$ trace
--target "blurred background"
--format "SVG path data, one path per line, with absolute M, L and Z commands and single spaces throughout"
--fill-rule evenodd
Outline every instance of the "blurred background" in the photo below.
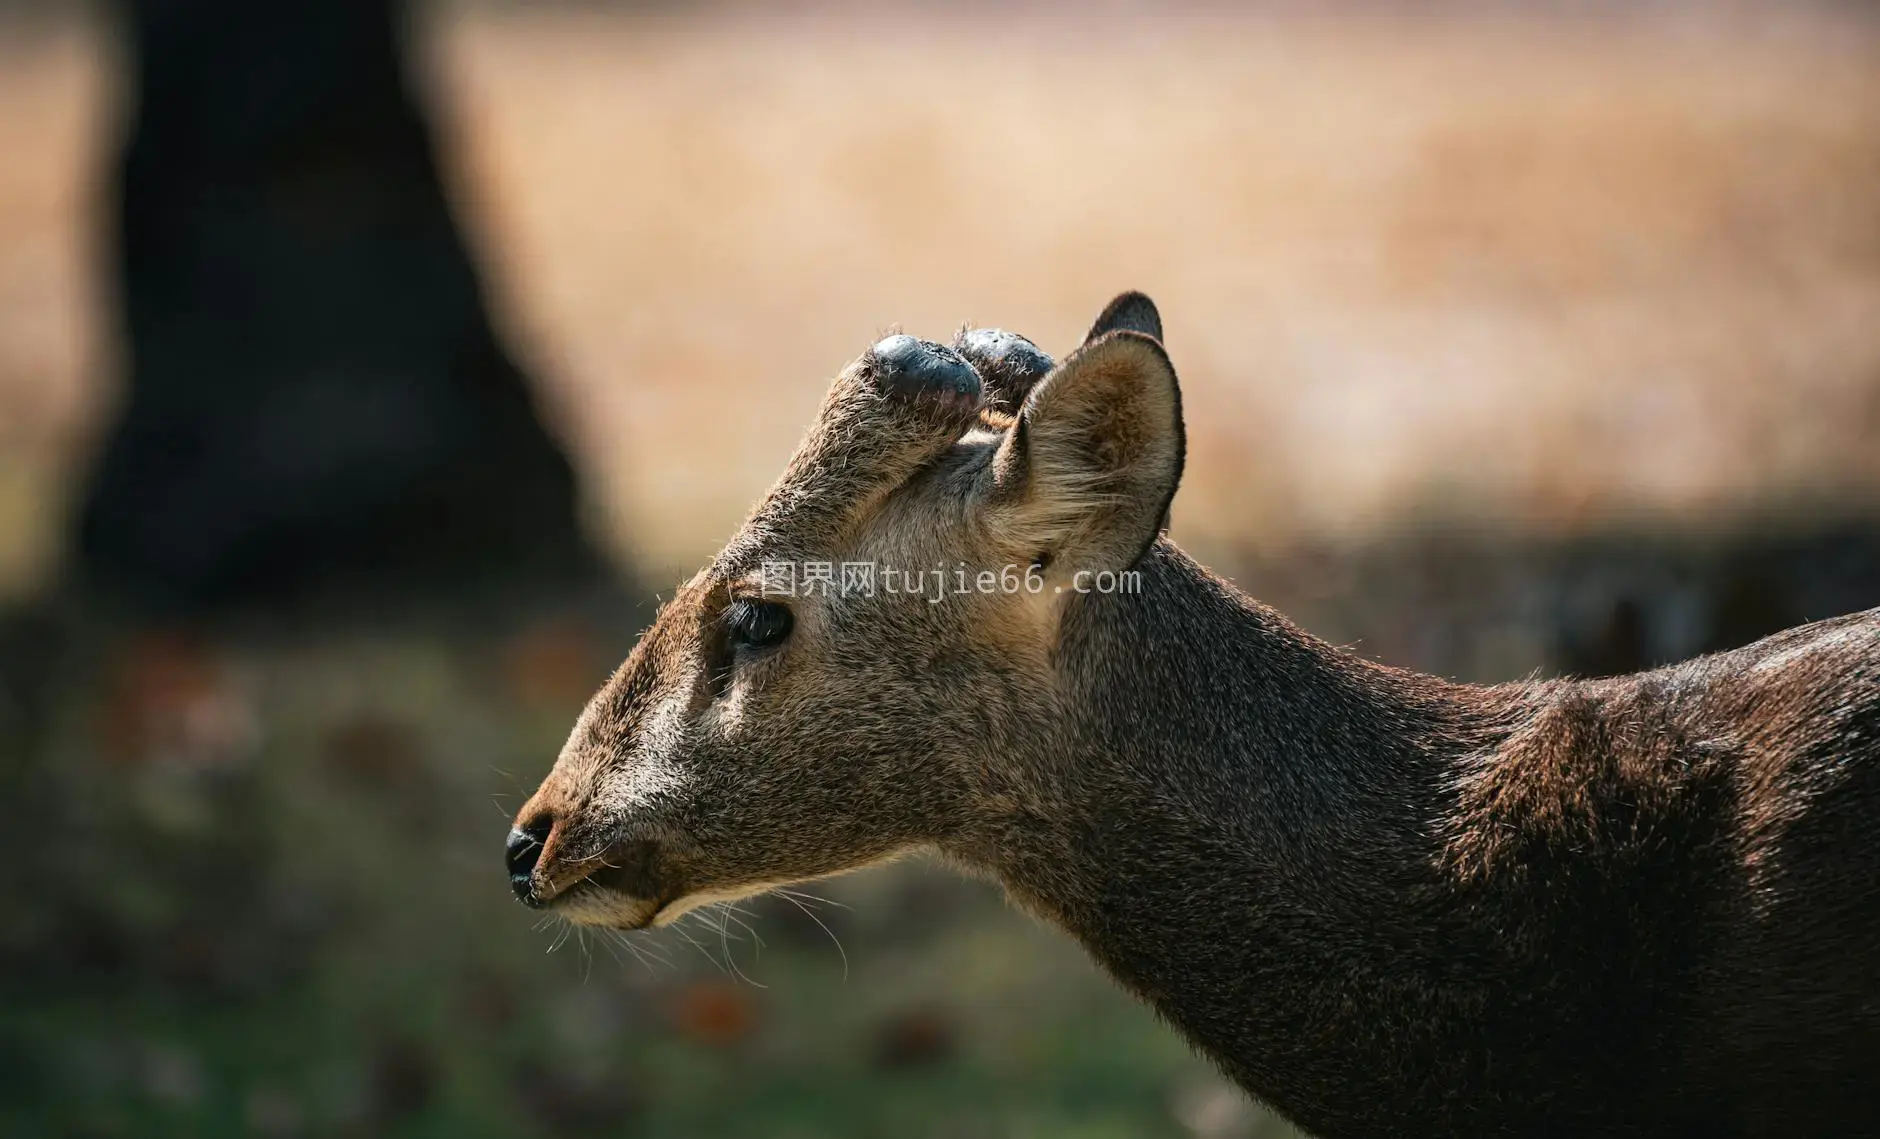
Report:
M 509 816 L 546 770 L 577 712 L 671 586 L 712 554 L 782 465 L 835 371 L 890 326 L 937 338 L 967 321 L 1013 328 L 1061 354 L 1114 292 L 1140 287 L 1160 302 L 1189 417 L 1190 461 L 1173 532 L 1194 554 L 1321 635 L 1390 662 L 1478 680 L 1633 670 L 1880 602 L 1880 18 L 1856 3 L 859 5 L 133 0 L 107 5 L 0 3 L 0 798 L 8 813 L 0 890 L 0 1134 L 30 1136 L 1258 1136 L 1286 1134 L 1054 935 L 938 867 L 898 865 L 630 940 L 578 935 L 515 906 L 497 864 Z

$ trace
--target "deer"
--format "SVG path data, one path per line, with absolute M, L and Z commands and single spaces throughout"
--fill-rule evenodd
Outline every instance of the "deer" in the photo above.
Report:
M 1058 361 L 1017 333 L 970 327 L 948 344 L 890 335 L 842 370 L 783 473 L 720 553 L 676 592 L 590 704 L 507 838 L 506 868 L 520 901 L 582 924 L 629 930 L 666 925 L 692 908 L 925 852 L 1001 886 L 1014 906 L 1060 929 L 1250 1095 L 1316 1136 L 1880 1136 L 1880 608 L 1797 627 L 1739 649 L 1621 678 L 1472 685 L 1392 667 L 1317 639 L 1190 558 L 1166 534 L 1186 455 L 1182 399 L 1154 303 L 1128 292 L 1106 306 L 1080 346 Z M 943 569 L 946 592 L 778 587 L 778 566 L 817 564 Z M 1093 588 L 1104 573 L 1134 588 Z

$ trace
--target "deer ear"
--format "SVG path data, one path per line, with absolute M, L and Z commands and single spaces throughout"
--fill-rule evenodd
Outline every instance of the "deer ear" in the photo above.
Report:
M 1123 330 L 1141 333 L 1159 342 L 1165 340 L 1158 310 L 1152 300 L 1143 293 L 1131 291 L 1117 296 L 1106 306 L 1086 335 L 1086 344 L 1109 332 Z
M 1068 357 L 1033 388 L 999 446 L 991 470 L 993 490 L 988 506 L 992 529 L 1014 558 L 1028 558 L 1045 566 L 1047 577 L 1068 579 L 1080 571 L 1122 570 L 1137 560 L 1165 526 L 1168 507 L 1178 485 L 1184 461 L 1185 441 L 1177 377 L 1160 343 L 1137 329 L 1103 332 Z

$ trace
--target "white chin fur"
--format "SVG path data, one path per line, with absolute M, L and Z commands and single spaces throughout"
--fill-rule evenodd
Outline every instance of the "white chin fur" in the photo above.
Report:
M 735 902 L 767 892 L 776 887 L 789 884 L 789 879 L 754 883 L 737 888 L 705 891 L 687 895 L 664 907 L 654 916 L 652 924 L 664 928 L 691 911 L 718 902 Z
M 590 888 L 556 906 L 556 912 L 567 920 L 583 925 L 622 929 L 636 929 L 645 925 L 656 902 L 630 898 L 616 892 Z

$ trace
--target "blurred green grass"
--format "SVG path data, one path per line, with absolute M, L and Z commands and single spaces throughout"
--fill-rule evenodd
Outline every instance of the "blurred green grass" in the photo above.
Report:
M 1100 976 L 1070 941 L 1008 908 L 995 890 L 919 860 L 811 888 L 822 901 L 756 900 L 730 919 L 704 913 L 683 928 L 615 939 L 545 923 L 509 898 L 497 856 L 510 811 L 547 767 L 584 695 L 625 647 L 553 621 L 488 639 L 420 632 L 274 640 L 155 632 L 92 632 L 58 660 L 36 662 L 55 701 L 4 790 L 36 839 L 11 856 L 4 880 L 12 922 L 0 939 L 0 1134 L 63 1136 L 527 1135 L 1017 1137 L 1181 1136 L 1278 1133 L 1155 1018 Z

